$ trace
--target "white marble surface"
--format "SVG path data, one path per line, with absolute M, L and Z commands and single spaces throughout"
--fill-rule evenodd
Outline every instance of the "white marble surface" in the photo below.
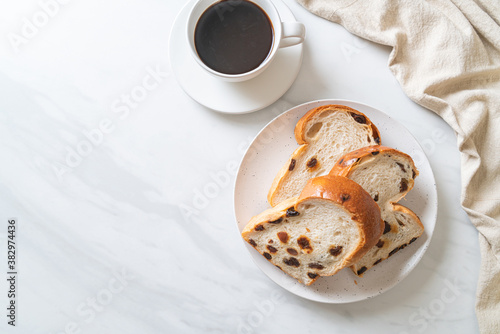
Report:
M 476 232 L 460 206 L 460 159 L 453 131 L 438 117 L 408 99 L 386 66 L 390 49 L 361 40 L 334 24 L 314 16 L 291 0 L 285 0 L 299 21 L 306 25 L 307 32 L 302 69 L 290 90 L 278 102 L 256 113 L 230 116 L 213 112 L 192 101 L 175 82 L 168 59 L 168 38 L 173 20 L 186 1 L 172 0 L 115 0 L 63 1 L 57 7 L 48 7 L 52 14 L 45 23 L 41 1 L 0 2 L 0 153 L 0 266 L 5 274 L 7 218 L 19 218 L 18 241 L 19 266 L 17 327 L 7 326 L 6 310 L 0 317 L 0 333 L 408 333 L 478 333 L 474 309 L 475 292 L 480 259 Z M 353 99 L 373 106 L 405 124 L 424 147 L 436 176 L 439 198 L 438 220 L 430 247 L 415 270 L 395 288 L 371 300 L 341 305 L 318 304 L 295 296 L 275 285 L 255 266 L 238 235 L 232 205 L 235 168 L 249 142 L 264 125 L 276 115 L 297 104 L 323 98 Z M 152 71 L 160 72 L 142 101 L 125 101 Z M 214 184 L 214 175 L 226 175 L 210 193 L 210 198 L 200 199 L 208 184 Z M 6 309 L 7 282 L 0 279 L 0 309 Z M 40 28 L 25 28 L 36 19 Z M 13 34 L 21 37 L 14 45 Z

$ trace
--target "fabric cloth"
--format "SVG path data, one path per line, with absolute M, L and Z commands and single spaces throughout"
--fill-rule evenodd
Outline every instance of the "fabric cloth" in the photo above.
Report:
M 417 103 L 437 113 L 454 129 L 461 154 L 462 192 L 462 205 L 479 232 L 479 241 L 481 253 L 481 268 L 477 291 L 476 310 L 481 333 L 500 333 L 500 154 L 500 0 L 367 0 L 297 0 L 304 7 L 317 15 L 342 25 L 350 32 L 364 38 L 393 48 L 389 60 L 389 67 L 409 97 Z

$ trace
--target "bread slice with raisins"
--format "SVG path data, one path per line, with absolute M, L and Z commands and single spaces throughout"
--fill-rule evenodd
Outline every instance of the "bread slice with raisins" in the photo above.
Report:
M 309 180 L 299 197 L 290 198 L 252 218 L 242 232 L 243 238 L 268 260 L 289 275 L 306 285 L 311 285 L 319 276 L 331 276 L 343 268 L 352 265 L 377 243 L 383 231 L 383 224 L 380 214 L 380 209 L 367 192 L 354 182 L 346 178 L 324 176 Z
M 342 155 L 362 147 L 380 144 L 380 137 L 378 129 L 365 115 L 358 111 L 349 107 L 341 105 L 324 105 L 311 110 L 304 115 L 298 122 L 295 128 L 295 135 L 296 141 L 300 145 L 281 169 L 274 180 L 268 194 L 268 202 L 273 206 L 291 197 L 298 196 L 310 178 L 327 174 Z
M 418 171 L 411 157 L 395 149 L 381 146 L 371 146 L 349 153 L 340 159 L 331 170 L 330 175 L 347 177 L 362 186 L 379 205 L 384 223 L 384 232 L 377 244 L 371 249 L 357 262 L 351 268 L 356 275 L 360 276 L 367 270 L 414 242 L 424 232 L 424 227 L 416 214 L 409 209 L 397 203 L 413 188 Z

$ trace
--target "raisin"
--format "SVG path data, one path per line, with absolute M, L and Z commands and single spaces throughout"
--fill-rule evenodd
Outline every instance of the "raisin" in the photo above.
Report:
M 283 243 L 287 243 L 289 237 L 287 233 L 285 232 L 278 232 L 277 235 L 281 242 Z
M 405 225 L 403 222 L 396 218 L 397 223 L 402 227 L 406 226 Z
M 310 273 L 307 274 L 309 278 L 314 279 L 319 275 L 317 274 L 308 272 Z
M 379 194 L 377 194 L 379 193 L 375 194 L 374 199 L 373 197 L 374 201 L 378 201 L 379 199 Z
M 412 238 L 409 242 L 409 244 L 410 244 L 417 240 L 417 238 L 416 237 Z
M 364 273 L 367 269 L 368 268 L 364 266 L 360 268 L 357 272 L 357 274 L 358 276 Z
M 397 246 L 396 248 L 392 250 L 389 254 L 389 256 L 391 256 L 396 253 L 396 252 L 400 250 L 399 246 L 398 248 Z
M 377 151 L 374 151 L 370 153 L 374 156 L 379 154 L 381 152 Z
M 282 270 L 282 268 L 280 266 L 276 265 L 275 265 L 278 269 Z
M 343 247 L 341 246 L 335 246 L 337 247 L 332 246 L 329 251 L 332 256 L 337 256 L 341 254 L 342 250 Z
M 408 244 L 404 244 L 400 246 L 399 249 L 400 250 L 404 249 Z
M 284 262 L 286 265 L 298 267 L 300 266 L 300 263 L 296 258 L 292 257 L 288 259 L 284 259 Z
M 316 158 L 312 158 L 306 163 L 308 164 L 306 164 L 308 168 L 312 168 L 316 166 L 317 164 L 317 160 Z
M 348 200 L 350 199 L 350 195 L 348 194 L 342 194 L 341 197 L 342 204 L 343 203 Z
M 256 225 L 254 229 L 256 230 L 254 231 L 263 231 L 265 229 L 263 225 L 261 224 L 257 224 L 259 225 Z
M 354 113 L 350 113 L 354 120 L 359 123 L 362 124 L 366 124 L 366 117 L 362 115 Z
M 385 234 L 391 231 L 391 227 L 389 223 L 386 221 L 384 221 L 385 225 L 383 234 Z
M 324 266 L 318 263 L 311 263 L 307 266 L 309 266 L 309 268 L 316 269 L 320 269 L 318 270 L 324 269 Z
M 304 249 L 311 250 L 312 250 L 312 248 L 310 244 L 310 242 L 308 238 L 304 236 L 300 236 L 297 240 L 297 242 L 300 248 L 304 250 Z
M 295 159 L 291 159 L 291 160 L 288 170 L 291 171 L 295 168 L 296 161 Z
M 267 248 L 271 253 L 276 253 L 278 251 L 275 247 L 268 245 Z
M 254 247 L 258 246 L 257 245 L 256 242 L 252 239 L 248 239 L 250 240 L 248 242 Z
M 405 179 L 401 179 L 400 188 L 400 192 L 404 192 L 405 191 L 408 189 L 408 181 Z
M 290 255 L 298 256 L 296 255 L 298 255 L 298 251 L 293 248 L 288 248 L 287 251 Z
M 402 171 L 406 173 L 406 169 L 405 169 L 404 165 L 398 162 L 395 163 L 400 167 Z
M 272 257 L 269 253 L 265 252 L 263 254 L 266 259 L 271 260 L 272 258 Z
M 376 261 L 373 265 L 375 265 L 379 264 L 382 260 L 383 259 L 380 259 Z
M 275 242 L 271 239 L 267 242 L 271 244 Z
M 374 138 L 376 143 L 380 145 L 380 137 L 376 137 Z
M 292 217 L 300 215 L 300 213 L 296 211 L 294 207 L 291 207 L 287 209 L 286 214 L 287 217 Z
M 344 160 L 343 158 L 339 161 L 338 165 L 342 165 L 342 164 Z
M 412 179 L 415 179 L 416 175 L 416 174 L 415 170 L 412 170 Z
M 278 224 L 282 222 L 283 221 L 283 217 L 281 217 L 278 219 L 273 221 L 269 221 L 269 223 L 274 224 Z
M 381 240 L 380 239 L 376 245 L 378 248 L 382 248 L 384 245 L 384 241 Z

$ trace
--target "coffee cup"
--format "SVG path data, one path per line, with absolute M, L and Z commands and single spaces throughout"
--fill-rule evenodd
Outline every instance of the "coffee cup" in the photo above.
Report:
M 298 22 L 282 22 L 278 11 L 271 0 L 197 0 L 190 10 L 187 22 L 187 38 L 191 55 L 206 72 L 222 80 L 234 82 L 249 80 L 260 74 L 271 64 L 279 49 L 299 44 L 304 41 L 305 33 L 305 28 L 303 24 Z

